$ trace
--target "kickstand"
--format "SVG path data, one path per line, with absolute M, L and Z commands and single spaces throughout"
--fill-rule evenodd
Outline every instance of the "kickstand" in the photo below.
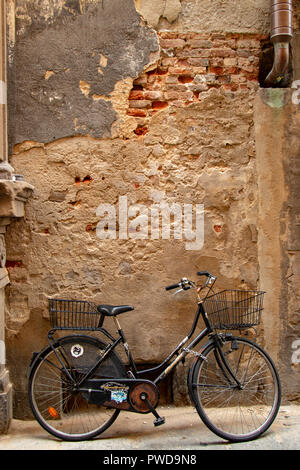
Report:
M 165 422 L 165 418 L 160 416 L 159 415 L 148 399 L 147 394 L 143 392 L 140 396 L 141 400 L 144 400 L 147 404 L 149 408 L 153 414 L 156 418 L 154 421 L 154 426 L 158 426 L 164 424 Z

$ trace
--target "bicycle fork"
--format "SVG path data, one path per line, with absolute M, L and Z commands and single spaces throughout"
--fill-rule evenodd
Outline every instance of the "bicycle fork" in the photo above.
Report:
M 224 376 L 229 383 L 233 380 L 235 383 L 238 389 L 240 390 L 244 389 L 244 387 L 241 383 L 236 376 L 236 375 L 232 370 L 223 352 L 222 347 L 221 341 L 222 341 L 218 335 L 216 335 L 214 339 L 216 345 L 216 349 L 214 350 L 214 354 L 217 362 Z M 238 346 L 236 345 L 234 340 L 233 339 L 232 346 L 232 350 L 238 349 Z

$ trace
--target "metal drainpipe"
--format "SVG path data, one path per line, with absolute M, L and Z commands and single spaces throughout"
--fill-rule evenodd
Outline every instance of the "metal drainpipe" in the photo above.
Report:
M 0 3 L 0 179 L 12 179 L 12 175 L 13 169 L 8 162 L 7 137 L 7 91 L 6 68 L 6 22 L 7 18 L 6 11 L 6 0 L 1 0 Z
M 270 37 L 274 47 L 274 60 L 272 69 L 265 80 L 265 84 L 270 86 L 278 84 L 285 76 L 288 70 L 289 64 L 289 44 L 293 36 L 292 23 L 292 0 L 272 0 L 271 11 L 271 33 Z

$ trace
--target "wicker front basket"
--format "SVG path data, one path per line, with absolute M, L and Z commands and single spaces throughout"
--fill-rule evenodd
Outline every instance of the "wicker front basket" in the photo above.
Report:
M 261 291 L 227 290 L 225 290 L 208 297 L 203 303 L 204 308 L 211 324 L 215 329 L 236 330 L 244 329 L 259 325 L 263 308 L 263 298 L 265 292 Z

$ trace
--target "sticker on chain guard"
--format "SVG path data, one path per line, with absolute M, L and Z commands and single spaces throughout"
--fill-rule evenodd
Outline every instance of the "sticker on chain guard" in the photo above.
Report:
M 112 391 L 111 394 L 111 400 L 116 401 L 114 402 L 120 403 L 127 400 L 127 392 L 125 391 Z
M 76 358 L 77 358 L 83 355 L 84 351 L 84 349 L 81 345 L 77 344 L 75 345 L 73 345 L 71 349 L 71 355 Z
M 101 388 L 110 392 L 111 396 L 111 400 L 116 402 L 117 403 L 121 403 L 127 400 L 128 392 L 129 387 L 125 386 L 123 387 L 117 384 L 109 383 L 105 385 L 101 387 Z

